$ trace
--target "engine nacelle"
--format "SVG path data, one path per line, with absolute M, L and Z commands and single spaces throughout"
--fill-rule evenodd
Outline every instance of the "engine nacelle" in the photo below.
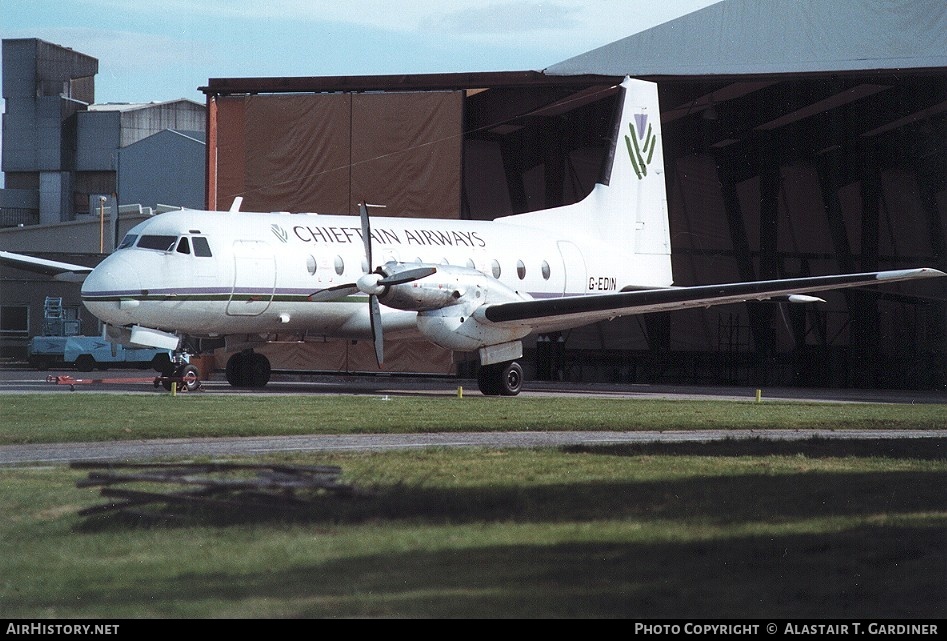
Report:
M 467 316 L 475 309 L 487 303 L 504 302 L 526 298 L 496 280 L 473 268 L 447 265 L 429 265 L 437 271 L 428 276 L 400 284 L 387 286 L 384 292 L 378 295 L 379 301 L 386 306 L 407 311 L 423 312 L 459 306 L 464 310 L 455 314 Z M 383 272 L 386 277 L 397 277 L 398 273 L 417 269 L 419 264 L 389 263 L 383 267 Z
M 503 327 L 480 322 L 473 316 L 450 315 L 450 308 L 427 312 L 420 312 L 417 317 L 417 325 L 420 332 L 431 341 L 447 349 L 466 352 L 474 351 L 486 346 L 518 341 L 530 333 L 529 328 L 519 327 Z
M 417 311 L 417 328 L 426 338 L 443 347 L 458 351 L 474 351 L 486 345 L 492 345 L 519 340 L 530 332 L 527 328 L 503 328 L 475 318 L 475 312 L 485 305 L 503 302 L 526 300 L 525 296 L 477 270 L 466 267 L 437 265 L 437 273 L 415 281 L 392 286 L 378 298 L 386 305 L 406 310 Z
M 378 296 L 380 302 L 392 308 L 408 311 L 423 311 L 443 308 L 457 304 L 463 296 L 459 282 L 447 272 L 444 267 L 438 267 L 438 271 L 434 274 L 421 279 L 396 285 L 387 286 L 384 292 Z

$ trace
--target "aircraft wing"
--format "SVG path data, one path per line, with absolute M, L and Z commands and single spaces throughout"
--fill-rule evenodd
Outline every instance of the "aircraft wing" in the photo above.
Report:
M 533 327 L 538 330 L 571 326 L 581 323 L 591 323 L 626 315 L 683 309 L 767 299 L 788 300 L 792 297 L 815 292 L 925 278 L 946 276 L 944 272 L 930 268 L 912 269 L 762 281 L 699 286 L 646 289 L 609 294 L 581 296 L 501 303 L 486 307 L 483 312 L 484 318 L 494 323 Z
M 82 282 L 93 268 L 79 265 L 43 259 L 26 255 L 4 251 L 0 251 L 0 265 L 12 266 L 27 271 L 49 275 L 58 280 L 68 282 Z

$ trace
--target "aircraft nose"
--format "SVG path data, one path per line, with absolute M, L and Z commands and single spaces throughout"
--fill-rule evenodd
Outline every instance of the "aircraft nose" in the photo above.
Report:
M 127 324 L 133 320 L 132 310 L 138 305 L 138 298 L 141 294 L 141 284 L 136 267 L 127 259 L 120 255 L 113 254 L 101 262 L 86 278 L 81 289 L 82 302 L 90 312 L 104 322 L 117 325 Z

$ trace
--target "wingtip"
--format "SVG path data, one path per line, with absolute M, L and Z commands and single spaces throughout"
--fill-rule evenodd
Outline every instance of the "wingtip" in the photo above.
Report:
M 877 280 L 899 280 L 915 278 L 919 278 L 940 277 L 947 276 L 947 273 L 934 268 L 924 267 L 920 268 L 879 272 L 877 276 Z

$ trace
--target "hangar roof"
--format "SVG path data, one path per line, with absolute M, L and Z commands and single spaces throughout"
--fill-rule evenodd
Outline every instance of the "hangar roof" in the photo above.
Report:
M 603 81 L 602 75 L 616 80 L 626 75 L 652 79 L 662 77 L 763 76 L 773 74 L 837 74 L 844 72 L 927 70 L 940 72 L 947 67 L 947 4 L 942 0 L 801 0 L 723 0 L 718 3 L 555 64 L 541 71 L 519 71 L 397 75 L 259 78 L 212 78 L 201 90 L 206 94 L 330 91 L 416 91 L 484 87 L 520 87 Z
M 116 102 L 102 103 L 94 103 L 88 106 L 88 111 L 119 111 L 123 112 L 139 110 L 180 103 L 189 103 L 193 106 L 203 109 L 205 105 L 196 101 L 184 98 L 164 101 L 141 103 L 120 103 Z
M 313 92 L 406 91 L 429 91 L 504 87 L 511 88 L 546 86 L 559 84 L 578 85 L 603 81 L 598 77 L 591 78 L 581 74 L 571 74 L 567 77 L 557 76 L 551 78 L 539 71 L 504 71 L 500 72 L 480 72 L 343 76 L 210 78 L 207 85 L 198 88 L 208 96 L 238 94 Z M 620 81 L 624 73 L 614 79 Z
M 807 0 L 724 0 L 705 8 L 550 66 L 543 72 L 549 75 L 595 74 L 612 76 L 629 74 L 637 77 L 754 75 L 788 73 L 832 73 L 850 71 L 947 68 L 947 4 L 940 0 Z

